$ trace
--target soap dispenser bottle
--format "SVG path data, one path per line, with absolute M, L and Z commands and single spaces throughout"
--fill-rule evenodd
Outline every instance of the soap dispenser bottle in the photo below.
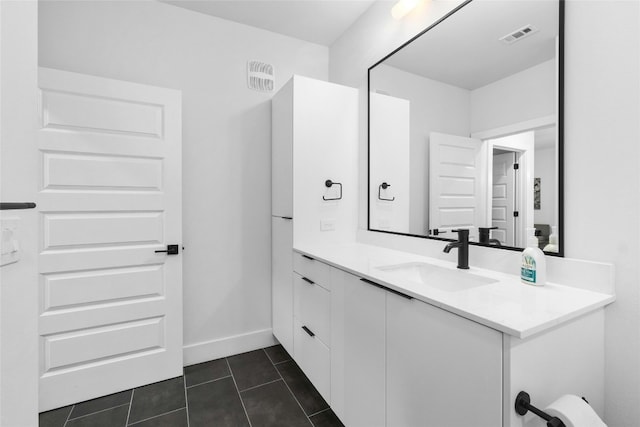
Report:
M 527 228 L 526 232 L 527 238 L 527 248 L 522 252 L 521 263 L 521 281 L 526 284 L 538 286 L 543 286 L 546 281 L 546 260 L 543 251 L 538 248 L 538 240 L 535 236 L 535 228 Z

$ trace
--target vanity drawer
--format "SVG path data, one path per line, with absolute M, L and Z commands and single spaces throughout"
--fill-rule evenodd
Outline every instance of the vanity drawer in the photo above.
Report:
M 293 268 L 295 272 L 321 286 L 330 291 L 330 275 L 331 267 L 327 264 L 307 256 L 294 251 Z
M 311 336 L 301 327 L 306 326 L 298 319 L 294 319 L 294 344 L 295 360 L 308 378 L 326 401 L 330 403 L 330 350 L 326 345 L 316 337 Z
M 312 331 L 316 337 L 328 346 L 330 342 L 330 311 L 331 303 L 330 292 L 315 283 L 309 283 L 310 279 L 305 278 L 294 272 L 294 317 L 298 319 L 301 323 Z

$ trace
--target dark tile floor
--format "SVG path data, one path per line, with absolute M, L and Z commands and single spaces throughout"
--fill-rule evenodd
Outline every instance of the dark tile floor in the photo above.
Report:
M 199 427 L 203 426 L 256 427 L 270 426 L 289 427 L 305 426 L 322 427 L 343 426 L 331 409 L 282 346 L 278 345 L 263 349 L 186 367 L 183 376 L 69 406 L 40 414 L 40 427 L 124 427 L 132 425 L 136 427 Z

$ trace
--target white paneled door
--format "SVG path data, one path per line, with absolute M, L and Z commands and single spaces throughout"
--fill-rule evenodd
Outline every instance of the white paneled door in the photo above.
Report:
M 502 245 L 511 246 L 515 246 L 515 223 L 517 218 L 513 216 L 516 210 L 515 201 L 515 174 L 514 165 L 516 162 L 516 153 L 512 152 L 493 155 L 492 208 L 491 222 L 492 227 L 497 227 L 492 233 L 492 237 L 500 240 Z
M 476 240 L 478 227 L 486 226 L 486 196 L 487 192 L 486 161 L 485 147 L 479 139 L 444 134 L 432 132 L 430 136 L 429 186 L 430 190 L 429 207 L 429 230 L 446 231 L 459 228 L 470 230 L 470 240 Z M 457 239 L 450 232 L 446 237 Z
M 41 128 L 38 133 L 41 178 L 38 204 L 40 219 L 39 291 L 40 391 L 39 410 L 43 411 L 181 375 L 182 369 L 181 152 L 181 95 L 179 91 L 42 68 L 39 72 Z M 180 253 L 174 256 L 162 251 L 169 245 L 178 245 Z

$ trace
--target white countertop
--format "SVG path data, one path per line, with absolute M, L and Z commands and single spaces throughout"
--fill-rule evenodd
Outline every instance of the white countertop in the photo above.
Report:
M 458 270 L 454 263 L 380 247 L 357 243 L 346 245 L 297 245 L 294 250 L 353 274 L 373 281 L 422 301 L 515 337 L 522 339 L 607 305 L 615 300 L 615 295 L 606 294 L 548 282 L 545 286 L 533 286 L 523 284 L 518 276 L 473 267 L 472 260 L 470 270 Z M 421 262 L 447 268 L 462 275 L 470 273 L 498 280 L 497 282 L 467 289 L 462 289 L 453 291 L 399 277 L 376 267 Z

